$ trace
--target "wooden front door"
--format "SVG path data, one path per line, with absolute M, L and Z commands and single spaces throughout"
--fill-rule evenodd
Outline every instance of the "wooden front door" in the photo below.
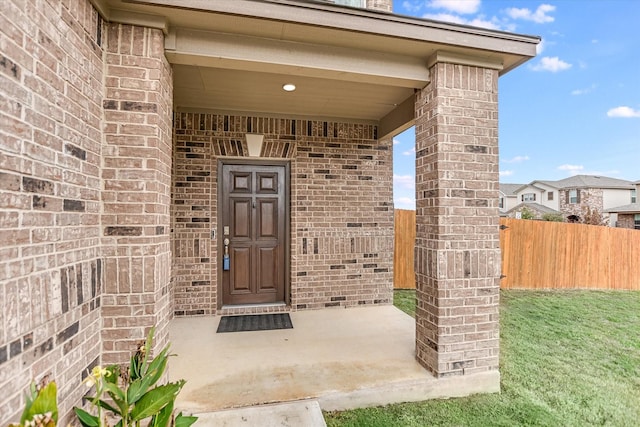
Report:
M 227 305 L 285 302 L 286 274 L 285 270 L 287 205 L 287 172 L 286 165 L 222 164 L 221 225 L 220 270 L 222 274 L 222 304 Z M 226 252 L 229 260 L 224 261 Z

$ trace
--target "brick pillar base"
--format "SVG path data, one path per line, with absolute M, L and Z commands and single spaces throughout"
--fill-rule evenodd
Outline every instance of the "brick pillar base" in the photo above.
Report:
M 430 68 L 432 82 L 416 96 L 416 163 L 417 231 L 415 257 L 417 292 L 416 331 L 417 360 L 438 377 L 468 374 L 499 369 L 499 278 L 500 270 L 498 190 L 497 85 L 498 73 L 496 69 L 437 62 Z

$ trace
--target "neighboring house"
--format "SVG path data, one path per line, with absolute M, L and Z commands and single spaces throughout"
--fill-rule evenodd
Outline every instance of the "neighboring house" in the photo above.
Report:
M 611 215 L 610 220 L 610 225 L 615 227 L 635 229 L 640 230 L 640 202 L 637 197 L 640 190 L 640 181 L 635 183 L 636 189 L 632 192 L 631 203 L 606 209 L 605 211 Z
M 502 214 L 507 212 L 519 204 L 516 192 L 523 184 L 503 183 L 499 183 L 499 207 Z
M 533 203 L 540 205 L 557 213 L 561 213 L 568 221 L 580 221 L 588 211 L 596 212 L 606 217 L 607 209 L 634 201 L 637 193 L 633 182 L 614 178 L 591 175 L 577 175 L 557 181 L 547 181 L 537 180 L 521 186 L 515 192 L 518 203 L 522 204 Z M 520 209 L 513 209 L 506 215 L 513 217 Z
M 83 372 L 99 364 L 124 362 L 154 324 L 159 348 L 166 343 L 172 317 L 271 312 L 391 304 L 393 296 L 393 202 L 392 139 L 398 132 L 416 125 L 417 268 L 416 359 L 436 377 L 459 376 L 460 387 L 475 380 L 499 390 L 498 294 L 500 272 L 497 139 L 498 77 L 534 57 L 539 38 L 391 14 L 390 0 L 366 1 L 371 10 L 303 0 L 72 0 L 21 4 L 10 0 L 0 8 L 0 121 L 0 238 L 0 425 L 16 419 L 29 381 L 47 377 L 60 383 L 60 425 L 66 425 L 86 391 L 81 383 Z
M 535 202 L 525 202 L 519 204 L 506 212 L 504 216 L 510 217 L 514 217 L 519 218 L 525 210 L 532 214 L 534 219 L 544 219 L 545 215 L 562 215 L 561 212 Z

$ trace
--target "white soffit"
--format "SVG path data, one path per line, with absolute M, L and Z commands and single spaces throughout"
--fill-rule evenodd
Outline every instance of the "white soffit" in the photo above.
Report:
M 205 67 L 198 67 L 176 64 L 174 68 L 174 105 L 177 110 L 197 108 L 220 111 L 230 110 L 248 112 L 265 112 L 298 116 L 339 117 L 365 121 L 377 121 L 414 93 L 413 89 L 364 83 L 252 71 Z M 282 90 L 282 85 L 289 82 L 296 84 L 296 89 L 293 93 Z

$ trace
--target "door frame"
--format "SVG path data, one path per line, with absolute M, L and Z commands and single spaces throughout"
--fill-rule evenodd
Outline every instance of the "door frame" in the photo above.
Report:
M 290 160 L 261 158 L 262 159 L 232 158 L 218 158 L 217 167 L 217 174 L 216 189 L 217 195 L 216 224 L 216 246 L 217 250 L 216 259 L 217 272 L 216 279 L 217 284 L 216 289 L 217 294 L 216 303 L 217 309 L 220 310 L 223 306 L 223 283 L 222 276 L 223 272 L 222 259 L 221 255 L 224 250 L 223 240 L 224 240 L 222 219 L 223 195 L 222 186 L 223 180 L 223 165 L 284 166 L 285 172 L 285 188 L 284 199 L 285 209 L 284 216 L 285 228 L 284 233 L 285 237 L 283 242 L 284 250 L 284 302 L 288 307 L 291 303 L 290 281 L 291 275 L 290 259 L 291 233 L 291 208 L 290 199 L 291 187 Z

